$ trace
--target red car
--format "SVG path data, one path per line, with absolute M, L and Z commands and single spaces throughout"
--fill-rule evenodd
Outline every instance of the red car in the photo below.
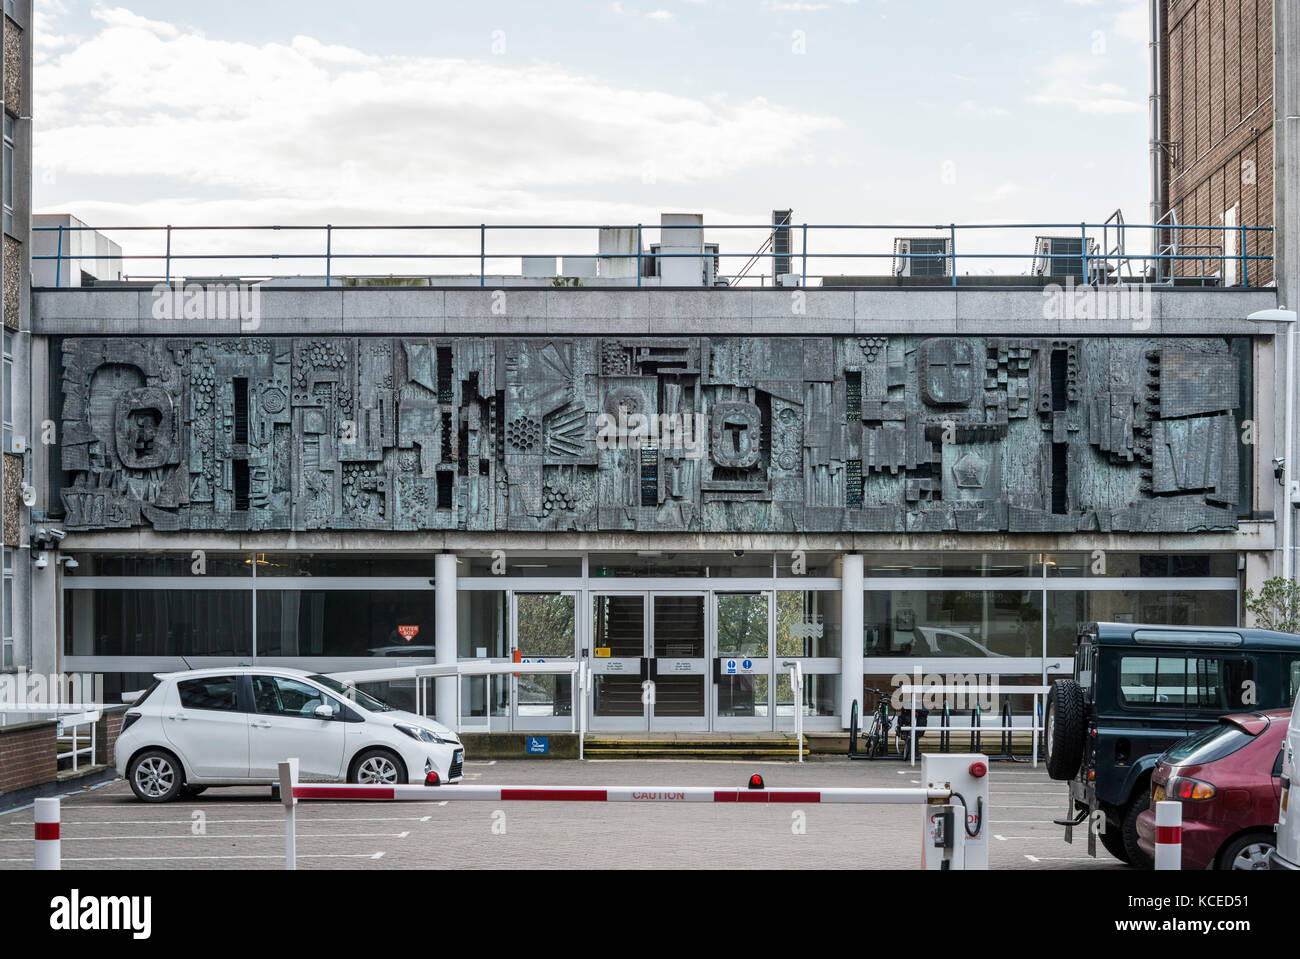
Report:
M 1187 869 L 1268 869 L 1268 855 L 1275 845 L 1274 827 L 1278 818 L 1281 783 L 1282 748 L 1291 712 L 1287 709 L 1224 716 L 1219 722 L 1177 742 L 1159 758 L 1152 775 L 1152 805 L 1137 817 L 1138 846 L 1149 856 L 1154 856 L 1155 802 L 1163 800 L 1182 801 L 1182 868 Z

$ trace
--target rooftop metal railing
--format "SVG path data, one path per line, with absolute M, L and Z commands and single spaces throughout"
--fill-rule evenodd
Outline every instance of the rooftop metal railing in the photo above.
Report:
M 941 279 L 956 287 L 960 276 L 1025 276 L 1064 280 L 1069 274 L 1088 284 L 1200 282 L 1204 284 L 1259 285 L 1272 280 L 1271 227 L 1180 224 L 1125 224 L 1114 215 L 1102 223 L 913 224 L 780 224 L 791 236 L 789 252 L 775 250 L 772 224 L 572 225 L 568 224 L 378 225 L 35 226 L 33 233 L 55 233 L 54 252 L 33 254 L 33 261 L 55 263 L 55 286 L 61 285 L 71 266 L 89 261 L 158 264 L 159 272 L 123 276 L 123 280 L 174 282 L 187 278 L 298 279 L 305 285 L 350 285 L 359 280 L 463 279 L 466 285 L 487 286 L 499 277 L 518 276 L 522 259 L 537 257 L 574 258 L 603 265 L 606 275 L 557 274 L 557 286 L 575 278 L 596 285 L 640 286 L 659 273 L 661 260 L 686 257 L 714 263 L 715 285 L 728 286 L 731 278 L 753 285 L 797 285 L 865 277 L 900 276 L 899 262 L 922 263 L 931 271 L 929 286 Z M 566 231 L 599 237 L 601 229 L 635 232 L 635 253 L 564 252 L 541 240 Z M 141 239 L 150 252 L 72 253 L 73 234 L 83 231 Z M 470 265 L 470 272 L 453 275 L 396 273 L 390 267 L 445 263 Z M 521 252 L 498 249 L 489 240 L 528 234 L 536 248 Z M 1037 239 L 1080 241 L 1077 250 L 1039 253 Z M 947 245 L 918 252 L 900 248 L 897 239 L 943 241 Z M 320 269 L 315 274 L 271 272 L 265 265 L 284 262 Z M 778 260 L 789 264 L 791 274 L 748 273 L 756 260 L 775 267 Z M 394 233 L 420 239 L 394 249 L 380 249 L 375 242 Z M 1151 241 L 1152 252 L 1132 252 L 1125 241 L 1132 232 Z M 687 231 L 691 250 L 663 249 L 676 231 Z M 354 264 L 388 265 L 388 275 L 356 273 L 345 268 Z M 271 241 L 290 236 L 303 243 L 279 250 Z M 883 236 L 892 244 L 889 250 L 873 249 L 869 239 Z M 891 262 L 887 272 L 862 272 L 882 259 Z M 192 248 L 190 239 L 207 234 L 209 249 Z M 825 272 L 835 265 L 860 268 L 847 274 Z M 739 264 L 732 275 L 721 268 L 724 263 Z M 723 250 L 723 239 L 734 241 L 735 251 Z M 504 262 L 515 268 L 511 273 L 495 269 Z M 1034 260 L 1053 264 L 1035 272 Z M 1028 274 L 1017 268 L 1024 261 L 1031 261 Z M 1020 235 L 1014 246 L 1005 235 Z M 1223 242 L 1234 233 L 1237 243 Z

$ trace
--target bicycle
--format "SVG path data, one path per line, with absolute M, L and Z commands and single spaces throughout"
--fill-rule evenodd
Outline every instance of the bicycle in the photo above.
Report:
M 877 689 L 868 687 L 865 691 L 877 695 L 877 703 L 873 713 L 871 725 L 865 735 L 866 741 L 865 755 L 871 758 L 888 755 L 889 749 L 889 734 L 891 726 L 891 721 L 889 713 L 889 700 L 887 694 Z

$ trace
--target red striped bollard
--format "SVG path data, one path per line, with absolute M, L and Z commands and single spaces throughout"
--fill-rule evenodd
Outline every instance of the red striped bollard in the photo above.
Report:
M 56 798 L 37 798 L 35 802 L 35 870 L 61 870 L 60 817 L 60 800 Z
M 1154 866 L 1156 870 L 1181 870 L 1182 818 L 1182 803 L 1177 801 L 1160 801 L 1156 803 L 1155 814 L 1156 831 L 1154 851 Z

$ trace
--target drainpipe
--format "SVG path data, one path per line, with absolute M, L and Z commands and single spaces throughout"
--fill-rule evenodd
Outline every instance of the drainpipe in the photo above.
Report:
M 1165 19 L 1165 0 L 1149 0 L 1150 34 L 1149 55 L 1150 59 L 1149 104 L 1150 222 L 1153 226 L 1158 223 L 1166 211 L 1165 183 L 1162 150 L 1165 139 L 1164 128 L 1164 86 L 1163 63 Z M 1157 254 L 1160 246 L 1158 230 L 1153 230 L 1151 254 Z M 1155 265 L 1159 276 L 1159 261 L 1152 260 Z

